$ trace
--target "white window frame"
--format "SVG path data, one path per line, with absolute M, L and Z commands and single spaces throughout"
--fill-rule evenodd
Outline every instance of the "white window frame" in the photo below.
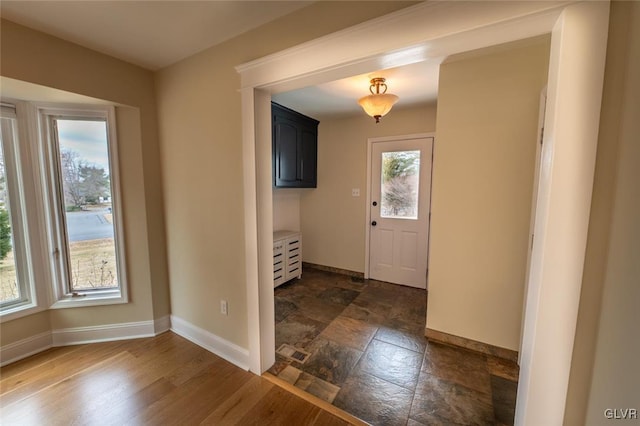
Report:
M 16 119 L 16 124 L 13 136 L 18 138 L 18 149 L 13 151 L 14 159 L 17 163 L 13 178 L 19 188 L 21 211 L 12 211 L 12 224 L 14 229 L 21 228 L 22 233 L 17 235 L 14 231 L 14 239 L 23 238 L 21 254 L 16 254 L 16 259 L 20 258 L 19 263 L 16 267 L 25 270 L 22 274 L 28 276 L 22 284 L 25 293 L 20 303 L 6 304 L 0 313 L 0 324 L 9 321 L 46 310 L 49 304 L 48 293 L 48 268 L 46 264 L 46 253 L 42 244 L 46 237 L 42 212 L 42 199 L 36 179 L 38 172 L 38 162 L 32 141 L 37 138 L 35 109 L 31 108 L 27 102 L 11 99 L 2 99 L 3 104 L 15 106 L 13 115 L 9 110 L 5 109 L 5 116 Z
M 24 315 L 34 313 L 38 306 L 39 298 L 35 286 L 33 262 L 29 229 L 35 215 L 27 216 L 27 193 L 29 186 L 30 162 L 23 159 L 29 158 L 28 144 L 20 142 L 21 138 L 16 104 L 3 103 L 0 114 L 3 119 L 0 125 L 5 133 L 3 140 L 5 171 L 10 202 L 9 209 L 11 220 L 16 275 L 20 294 L 20 298 L 14 301 L 1 303 L 2 309 L 0 318 L 5 321 Z
M 39 134 L 37 150 L 40 166 L 40 184 L 43 190 L 45 224 L 47 237 L 48 265 L 51 272 L 51 309 L 126 303 L 128 302 L 128 288 L 126 270 L 125 243 L 122 226 L 122 215 L 115 112 L 114 106 L 41 104 L 36 104 Z M 64 213 L 64 207 L 60 200 L 60 184 L 57 169 L 59 163 L 57 142 L 52 134 L 51 121 L 55 119 L 95 119 L 106 120 L 112 207 L 118 281 L 118 288 L 101 290 L 71 291 L 69 283 L 69 269 L 66 238 L 61 217 Z

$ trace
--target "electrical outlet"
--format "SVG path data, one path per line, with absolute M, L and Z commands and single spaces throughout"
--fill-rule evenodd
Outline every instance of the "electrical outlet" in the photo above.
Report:
M 360 189 L 358 188 L 352 188 L 352 197 L 359 197 L 360 195 Z
M 228 304 L 226 300 L 221 300 L 220 303 L 220 310 L 221 314 L 226 315 L 228 315 Z

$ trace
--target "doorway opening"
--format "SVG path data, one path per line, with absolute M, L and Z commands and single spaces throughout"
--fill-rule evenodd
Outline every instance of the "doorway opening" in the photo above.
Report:
M 270 139 L 269 107 L 270 93 L 307 85 L 315 81 L 328 81 L 341 76 L 357 74 L 356 69 L 377 69 L 376 63 L 391 66 L 423 60 L 435 51 L 453 53 L 547 33 L 552 33 L 551 64 L 549 70 L 548 124 L 543 151 L 543 167 L 536 221 L 536 240 L 532 257 L 531 278 L 527 298 L 522 364 L 515 421 L 537 423 L 536 418 L 544 413 L 547 421 L 562 423 L 575 330 L 591 196 L 605 55 L 608 21 L 608 3 L 543 4 L 518 2 L 498 5 L 465 3 L 449 4 L 442 10 L 441 4 L 423 3 L 371 23 L 321 39 L 278 55 L 239 67 L 242 76 L 243 140 L 245 183 L 245 231 L 250 364 L 252 371 L 259 373 L 273 363 L 273 332 L 272 239 L 270 144 L 262 143 Z M 552 290 L 553 284 L 561 280 L 564 284 L 561 294 Z M 545 268 L 550 260 L 563 268 Z M 550 346 L 556 349 L 551 359 L 545 350 Z M 550 370 L 562 372 L 554 375 L 543 374 Z M 573 153 L 582 152 L 578 162 Z

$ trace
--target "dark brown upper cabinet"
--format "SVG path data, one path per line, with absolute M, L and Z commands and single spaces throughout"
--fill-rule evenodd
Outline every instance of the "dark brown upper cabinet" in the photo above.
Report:
M 318 121 L 276 103 L 272 102 L 272 159 L 273 183 L 275 188 L 317 188 L 317 135 Z

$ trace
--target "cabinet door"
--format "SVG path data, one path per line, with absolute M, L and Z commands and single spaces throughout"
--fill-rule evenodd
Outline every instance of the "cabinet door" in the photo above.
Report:
M 299 174 L 298 167 L 298 130 L 295 124 L 285 119 L 278 118 L 274 125 L 274 159 L 274 180 L 276 186 L 296 186 Z
M 312 128 L 303 127 L 301 130 L 300 144 L 298 148 L 300 161 L 299 164 L 299 172 L 298 177 L 304 187 L 317 187 L 317 130 Z

